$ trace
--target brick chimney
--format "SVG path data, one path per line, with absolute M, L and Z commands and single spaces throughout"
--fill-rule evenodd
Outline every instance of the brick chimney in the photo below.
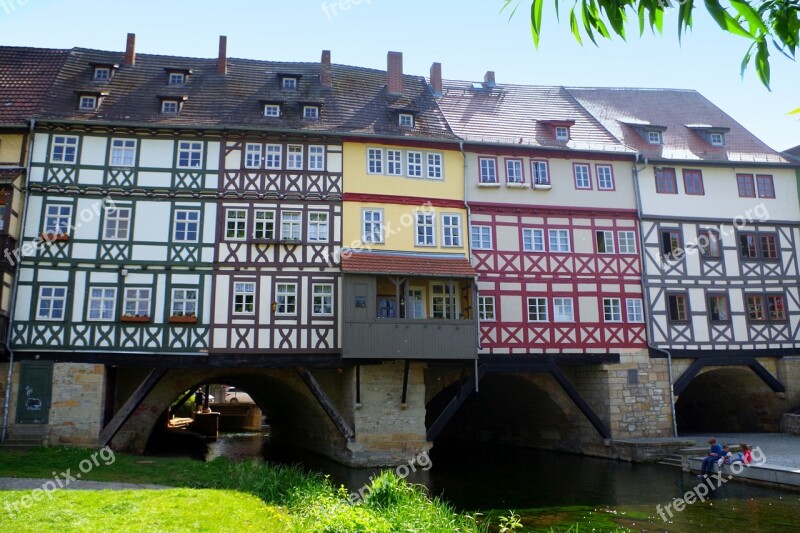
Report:
M 484 77 L 484 86 L 489 87 L 496 87 L 495 72 L 493 71 L 487 71 Z
M 404 89 L 403 66 L 403 55 L 399 52 L 389 52 L 387 60 L 387 90 L 389 94 L 396 95 L 401 95 Z
M 220 36 L 219 41 L 219 53 L 217 63 L 217 74 L 222 75 L 227 75 L 227 36 Z
M 135 45 L 136 37 L 134 33 L 127 33 L 127 39 L 125 55 L 123 64 L 127 66 L 133 66 L 135 63 L 136 54 L 135 51 Z
M 322 87 L 327 88 L 331 88 L 332 86 L 331 51 L 327 50 L 323 50 L 321 55 L 320 74 L 320 82 Z
M 441 97 L 443 94 L 442 71 L 442 67 L 441 63 L 436 62 L 432 64 L 430 71 L 430 83 L 432 92 L 435 97 Z

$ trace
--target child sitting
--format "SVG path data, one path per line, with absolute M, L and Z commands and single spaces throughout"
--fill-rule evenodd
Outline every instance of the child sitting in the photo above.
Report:
M 741 451 L 737 453 L 737 457 L 731 462 L 740 462 L 748 466 L 752 461 L 752 456 L 750 448 L 747 444 L 740 444 Z
M 722 453 L 719 458 L 717 464 L 721 468 L 723 464 L 731 464 L 732 460 L 732 453 L 730 452 L 729 445 L 723 445 L 722 449 Z

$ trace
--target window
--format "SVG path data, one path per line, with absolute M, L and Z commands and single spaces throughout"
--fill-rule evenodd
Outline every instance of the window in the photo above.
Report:
M 757 192 L 759 198 L 775 198 L 775 192 L 774 187 L 773 176 L 769 175 L 757 175 L 756 178 Z
M 116 207 L 106 211 L 104 224 L 103 235 L 103 240 L 120 240 L 125 241 L 129 239 L 130 235 L 132 208 L 126 207 Z
M 67 292 L 66 287 L 58 287 L 44 286 L 40 288 L 37 315 L 37 320 L 63 320 L 65 315 Z
M 478 315 L 479 321 L 495 321 L 495 300 L 494 296 L 478 296 Z
M 643 303 L 642 299 L 634 298 L 630 298 L 626 300 L 626 304 L 627 320 L 630 323 L 644 323 Z
M 294 283 L 278 283 L 276 286 L 276 301 L 277 305 L 276 310 L 276 315 L 295 315 L 297 311 L 297 285 Z
M 710 293 L 707 300 L 708 310 L 708 315 L 711 322 L 725 322 L 730 321 L 730 317 L 727 294 Z
M 297 78 L 293 77 L 284 77 L 282 80 L 282 88 L 288 90 L 293 90 L 297 89 L 298 82 Z
M 681 322 L 688 321 L 689 315 L 688 316 L 687 298 L 685 294 L 669 294 L 667 297 L 668 317 L 671 322 Z
M 596 167 L 598 190 L 614 190 L 615 186 L 612 167 L 609 165 L 597 165 Z
M 524 179 L 522 167 L 522 161 L 517 159 L 506 159 L 506 179 L 507 183 L 516 184 L 520 184 L 524 183 Z
M 425 304 L 424 290 L 417 288 L 409 288 L 407 292 L 406 303 L 406 318 L 411 319 L 423 319 L 427 318 L 427 312 L 425 308 L 426 302 Z
M 666 168 L 656 167 L 655 173 L 656 185 L 656 192 L 663 194 L 677 194 L 677 186 L 675 170 L 671 168 Z
M 767 294 L 766 296 L 768 315 L 770 321 L 782 321 L 786 320 L 785 300 L 783 295 L 777 295 Z
M 559 126 L 555 128 L 555 134 L 556 140 L 560 141 L 565 142 L 569 140 L 569 129 L 566 127 Z
M 740 257 L 743 259 L 758 259 L 757 239 L 755 234 L 749 234 L 739 233 L 739 245 Z
M 647 140 L 649 144 L 661 144 L 662 142 L 662 136 L 661 132 L 657 131 L 648 131 L 647 134 Z
M 435 246 L 435 219 L 433 213 L 418 212 L 415 214 L 416 222 L 416 238 L 415 242 L 416 246 Z
M 574 173 L 575 187 L 578 189 L 591 189 L 592 187 L 591 181 L 590 168 L 588 164 L 574 164 L 573 167 Z
M 553 298 L 553 318 L 554 322 L 573 322 L 575 321 L 574 317 L 573 298 Z
M 182 289 L 172 289 L 171 304 L 171 308 L 170 312 L 171 316 L 194 316 L 197 314 L 198 306 L 198 289 Z
M 163 100 L 161 104 L 161 114 L 177 114 L 179 110 L 179 104 L 177 100 Z
M 245 240 L 247 235 L 246 226 L 247 228 L 247 211 L 238 209 L 228 209 L 226 212 L 226 240 Z
M 724 134 L 720 133 L 710 133 L 709 136 L 710 143 L 714 146 L 724 146 Z
M 662 255 L 666 258 L 677 258 L 681 256 L 683 252 L 681 233 L 678 229 L 661 230 L 661 247 Z
M 383 150 L 378 148 L 368 148 L 368 152 L 367 156 L 368 160 L 368 174 L 383 174 Z
M 382 210 L 363 209 L 362 214 L 362 239 L 364 243 L 383 243 L 384 238 L 383 233 L 383 226 L 382 222 L 383 214 Z
M 245 168 L 252 169 L 257 169 L 261 167 L 262 153 L 262 144 L 248 143 L 245 150 Z
M 399 176 L 403 174 L 402 169 L 402 152 L 399 150 L 387 149 L 386 153 L 387 171 L 387 175 L 392 175 Z
M 184 85 L 185 81 L 185 74 L 178 72 L 170 72 L 168 78 L 168 85 Z
M 264 117 L 276 118 L 280 117 L 281 113 L 281 109 L 280 105 L 274 104 L 264 104 Z
M 766 315 L 764 305 L 764 300 L 763 295 L 747 295 L 745 299 L 746 299 L 748 319 L 752 321 L 762 321 L 766 320 Z
M 275 214 L 273 211 L 259 210 L 254 210 L 254 239 L 259 240 L 275 240 Z
M 88 308 L 87 320 L 92 321 L 110 321 L 114 320 L 116 301 L 116 288 L 98 288 L 94 287 L 89 289 Z
M 601 230 L 596 232 L 597 252 L 601 254 L 611 254 L 615 253 L 614 235 L 613 231 Z
M 698 236 L 697 244 L 701 257 L 707 259 L 720 258 L 722 254 L 722 245 L 720 236 L 718 231 L 713 229 L 704 229 L 699 231 Z
M 767 260 L 777 260 L 779 256 L 779 253 L 776 235 L 772 234 L 762 235 L 760 237 L 760 254 L 762 259 Z
M 176 210 L 174 217 L 174 241 L 184 243 L 194 243 L 198 242 L 199 234 L 200 212 L 196 210 Z
M 570 245 L 569 230 L 563 229 L 550 229 L 548 232 L 548 240 L 550 252 L 570 252 Z
M 479 226 L 473 225 L 471 228 L 471 240 L 472 248 L 476 250 L 492 250 L 492 241 L 491 228 L 488 226 Z
M 84 110 L 93 110 L 97 108 L 97 97 L 88 95 L 81 95 L 79 102 L 79 109 Z
M 233 315 L 255 315 L 255 296 L 256 284 L 253 282 L 234 283 Z
M 532 181 L 534 185 L 550 185 L 548 166 L 548 163 L 545 161 L 531 161 Z
M 179 141 L 178 158 L 178 168 L 199 168 L 202 166 L 203 150 L 203 142 L 183 141 Z
M 303 170 L 303 145 L 289 145 L 287 148 L 287 168 L 294 170 Z
M 637 253 L 636 237 L 636 233 L 633 231 L 619 231 L 617 235 L 619 247 L 619 254 L 633 254 Z
M 437 319 L 455 319 L 455 301 L 449 285 L 442 283 L 435 283 L 431 285 L 432 295 L 432 318 Z
M 312 314 L 315 316 L 333 316 L 333 284 L 314 284 L 312 287 Z
M 398 121 L 399 122 L 399 126 L 403 127 L 414 128 L 414 116 L 410 114 L 400 113 Z
M 308 166 L 309 170 L 314 170 L 325 171 L 325 146 L 314 146 L 309 146 L 309 159 Z
M 442 179 L 443 175 L 443 163 L 442 154 L 436 153 L 428 153 L 427 156 L 427 177 L 430 179 Z
M 542 297 L 529 297 L 527 300 L 527 306 L 528 322 L 547 322 L 548 318 L 547 299 Z
M 609 323 L 618 322 L 622 322 L 621 302 L 621 298 L 603 298 L 603 311 L 604 321 Z
M 111 69 L 108 67 L 94 67 L 93 79 L 97 81 L 102 81 L 109 80 L 111 76 Z
M 317 106 L 304 106 L 303 111 L 303 119 L 318 119 L 320 114 L 320 108 Z
M 422 155 L 420 152 L 416 152 L 408 151 L 407 154 L 407 175 L 410 177 L 422 177 Z
M 523 250 L 527 252 L 545 252 L 544 230 L 539 228 L 523 228 L 522 232 L 523 238 Z
M 746 260 L 777 260 L 779 257 L 779 250 L 777 236 L 773 234 L 739 233 L 739 248 L 740 258 Z
M 704 195 L 704 188 L 702 174 L 700 170 L 688 170 L 684 169 L 683 173 L 685 192 L 688 195 Z
M 480 183 L 487 184 L 494 184 L 498 183 L 496 165 L 496 160 L 489 158 L 479 158 L 480 178 Z
M 151 288 L 126 288 L 124 294 L 125 294 L 124 303 L 124 314 L 127 316 L 150 316 L 151 298 Z
M 46 205 L 46 212 L 44 233 L 51 235 L 68 235 L 70 230 L 72 210 L 72 206 L 66 205 Z
M 308 240 L 310 242 L 328 242 L 329 232 L 328 213 L 322 212 L 309 212 Z
M 301 238 L 301 224 L 302 216 L 300 212 L 284 211 L 281 214 L 281 240 L 286 241 L 299 241 Z
M 755 197 L 756 195 L 753 175 L 747 174 L 737 174 L 737 184 L 739 197 Z
M 266 147 L 266 156 L 265 165 L 267 169 L 282 169 L 282 145 L 268 144 Z
M 442 214 L 442 245 L 446 247 L 458 247 L 462 246 L 461 239 L 461 216 L 454 214 Z
M 111 157 L 110 166 L 119 166 L 130 167 L 134 166 L 136 158 L 136 140 L 130 139 L 113 139 L 111 147 Z
M 51 152 L 51 162 L 55 163 L 72 164 L 76 162 L 77 158 L 77 154 L 78 138 L 73 136 L 54 135 Z

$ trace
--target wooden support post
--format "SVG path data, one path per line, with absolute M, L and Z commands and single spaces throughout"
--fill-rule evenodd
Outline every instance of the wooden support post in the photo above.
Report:
M 334 424 L 337 429 L 344 438 L 349 442 L 354 441 L 355 437 L 354 431 L 338 411 L 317 381 L 305 368 L 297 367 L 295 370 L 317 400 L 322 408 Z
M 410 360 L 406 359 L 404 366 L 403 385 L 401 403 L 404 407 L 407 402 L 407 397 L 408 383 L 410 364 Z
M 605 439 L 610 439 L 612 434 L 606 425 L 591 408 L 557 365 L 553 363 L 549 365 L 549 372 L 576 405 L 600 434 Z
M 475 383 L 479 382 L 485 374 L 484 367 L 479 367 L 478 373 L 473 379 L 472 377 L 464 378 L 464 373 L 462 370 L 462 377 L 459 381 L 459 385 L 454 396 L 428 429 L 426 433 L 426 439 L 431 442 L 437 437 L 464 403 L 475 390 Z
M 359 406 L 361 405 L 361 396 L 360 377 L 361 379 L 360 372 L 360 365 L 356 365 L 356 405 Z
M 166 374 L 169 368 L 163 367 L 155 367 L 147 376 L 144 380 L 101 432 L 98 438 L 98 445 L 102 447 L 106 446 L 113 438 L 138 407 L 144 399 L 155 387 Z

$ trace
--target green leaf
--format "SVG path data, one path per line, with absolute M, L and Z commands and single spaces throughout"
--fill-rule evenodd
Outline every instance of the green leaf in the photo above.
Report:
M 734 18 L 720 5 L 718 0 L 705 0 L 705 4 L 710 14 L 721 28 L 733 34 L 748 38 L 756 38 L 756 32 L 751 33 L 744 29 L 735 18 Z
M 791 111 L 787 114 L 800 114 L 800 108 L 798 108 Z
M 578 43 L 582 46 L 583 44 L 580 33 L 580 29 L 579 29 L 577 17 L 573 8 L 570 12 L 570 27 L 573 34 Z
M 748 50 L 745 54 L 741 64 L 741 77 L 744 78 L 745 72 L 752 58 L 752 53 L 753 49 L 756 45 L 756 43 L 752 43 Z
M 542 16 L 544 0 L 533 0 L 531 7 L 531 26 L 535 48 L 538 48 L 541 32 Z
M 768 45 L 765 39 L 763 39 L 757 42 L 757 51 L 755 59 L 756 69 L 759 78 L 764 86 L 770 91 L 770 75 L 769 52 Z
M 764 34 L 769 33 L 760 16 L 749 4 L 741 0 L 729 0 L 732 6 L 750 25 L 750 35 L 755 34 L 756 30 Z

